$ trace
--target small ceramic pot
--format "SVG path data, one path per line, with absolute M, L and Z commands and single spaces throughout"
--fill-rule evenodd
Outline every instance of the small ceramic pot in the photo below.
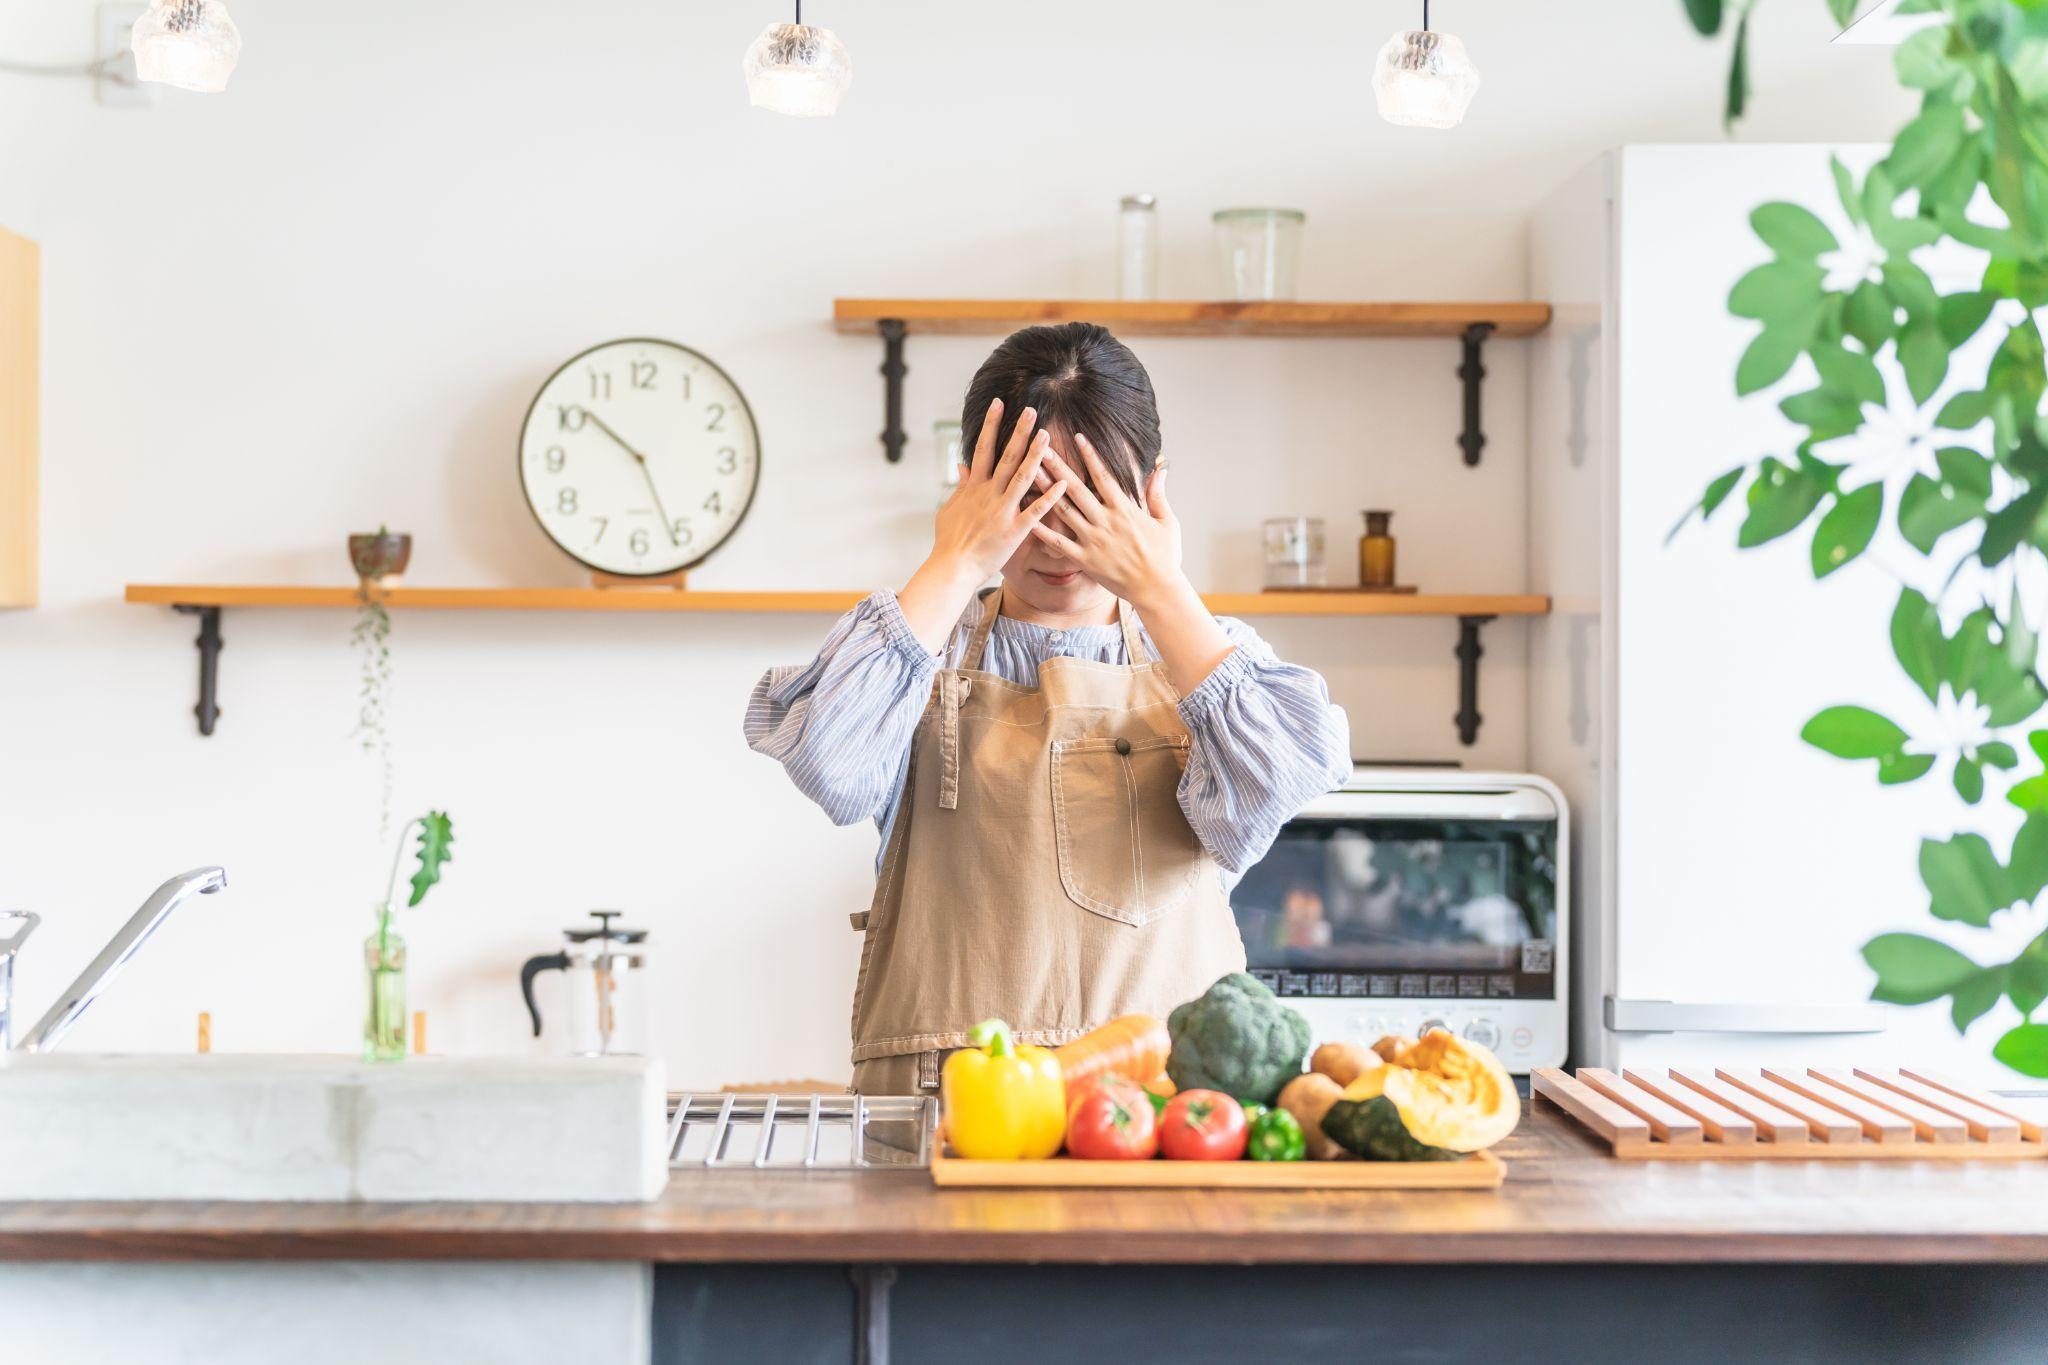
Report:
M 384 533 L 351 535 L 347 540 L 352 567 L 360 579 L 380 585 L 389 585 L 399 580 L 408 565 L 413 539 L 409 534 Z

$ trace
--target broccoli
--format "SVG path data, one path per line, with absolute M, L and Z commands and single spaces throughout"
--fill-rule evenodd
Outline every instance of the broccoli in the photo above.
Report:
M 1302 1015 L 1278 1001 L 1267 986 L 1241 971 L 1221 978 L 1202 997 L 1174 1008 L 1167 1021 L 1172 1044 L 1166 1072 L 1179 1089 L 1207 1088 L 1230 1094 L 1242 1102 L 1272 1105 L 1285 1083 L 1300 1074 L 1311 1042 L 1311 1029 Z

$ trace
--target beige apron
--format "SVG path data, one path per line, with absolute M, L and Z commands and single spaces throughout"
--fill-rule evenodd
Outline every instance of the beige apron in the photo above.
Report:
M 936 1086 L 939 1059 L 985 1017 L 1007 1019 L 1022 1041 L 1055 1046 L 1127 1012 L 1166 1013 L 1246 962 L 1219 869 L 1198 841 L 1176 799 L 1190 738 L 1177 710 L 1178 697 L 1159 662 L 1112 665 L 1059 656 L 1043 662 L 1035 690 L 978 670 L 1003 598 L 1000 588 L 990 596 L 959 668 L 942 670 L 913 737 L 906 787 L 868 913 L 851 916 L 864 941 L 853 1015 L 853 1089 L 866 1094 L 913 1093 Z M 1147 659 L 1129 604 L 1118 604 L 1128 660 Z

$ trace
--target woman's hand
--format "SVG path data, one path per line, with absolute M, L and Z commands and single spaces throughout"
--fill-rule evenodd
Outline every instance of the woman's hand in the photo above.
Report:
M 1059 527 L 1032 525 L 1031 533 L 1069 558 L 1095 582 L 1141 609 L 1178 593 L 1186 585 L 1181 565 L 1182 537 L 1180 525 L 1166 499 L 1166 466 L 1156 466 L 1149 479 L 1143 507 L 1130 498 L 1109 472 L 1087 436 L 1075 434 L 1074 442 L 1089 477 L 1085 479 L 1049 447 L 1042 458 L 1049 477 L 1060 481 L 1048 489 L 1065 488 L 1067 502 L 1059 510 Z
M 1195 690 L 1236 648 L 1186 578 L 1181 566 L 1182 540 L 1180 525 L 1165 496 L 1166 467 L 1156 466 L 1149 480 L 1142 508 L 1122 491 L 1087 438 L 1077 434 L 1074 441 L 1096 492 L 1056 453 L 1047 451 L 1039 482 L 1067 493 L 1053 526 L 1035 524 L 1032 533 L 1076 563 L 1089 577 L 1136 608 L 1172 684 L 1184 697 Z
M 1041 475 L 1041 464 L 1049 450 L 1047 433 L 1035 430 L 1037 412 L 1024 408 L 1000 457 L 994 449 L 1004 407 L 1000 399 L 992 402 L 979 433 L 975 449 L 957 487 L 937 513 L 933 551 L 897 599 L 912 632 L 934 653 L 940 650 L 975 590 L 998 570 L 1069 489 L 1066 479 L 1048 483 Z M 1036 484 L 1043 491 L 1027 506 L 1021 500 Z

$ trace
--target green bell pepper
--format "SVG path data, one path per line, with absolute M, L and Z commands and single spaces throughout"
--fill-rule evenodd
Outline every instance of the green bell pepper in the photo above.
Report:
M 1303 1160 L 1305 1156 L 1305 1134 L 1292 1114 L 1282 1108 L 1261 1113 L 1250 1125 L 1246 1155 L 1252 1160 L 1286 1162 Z

